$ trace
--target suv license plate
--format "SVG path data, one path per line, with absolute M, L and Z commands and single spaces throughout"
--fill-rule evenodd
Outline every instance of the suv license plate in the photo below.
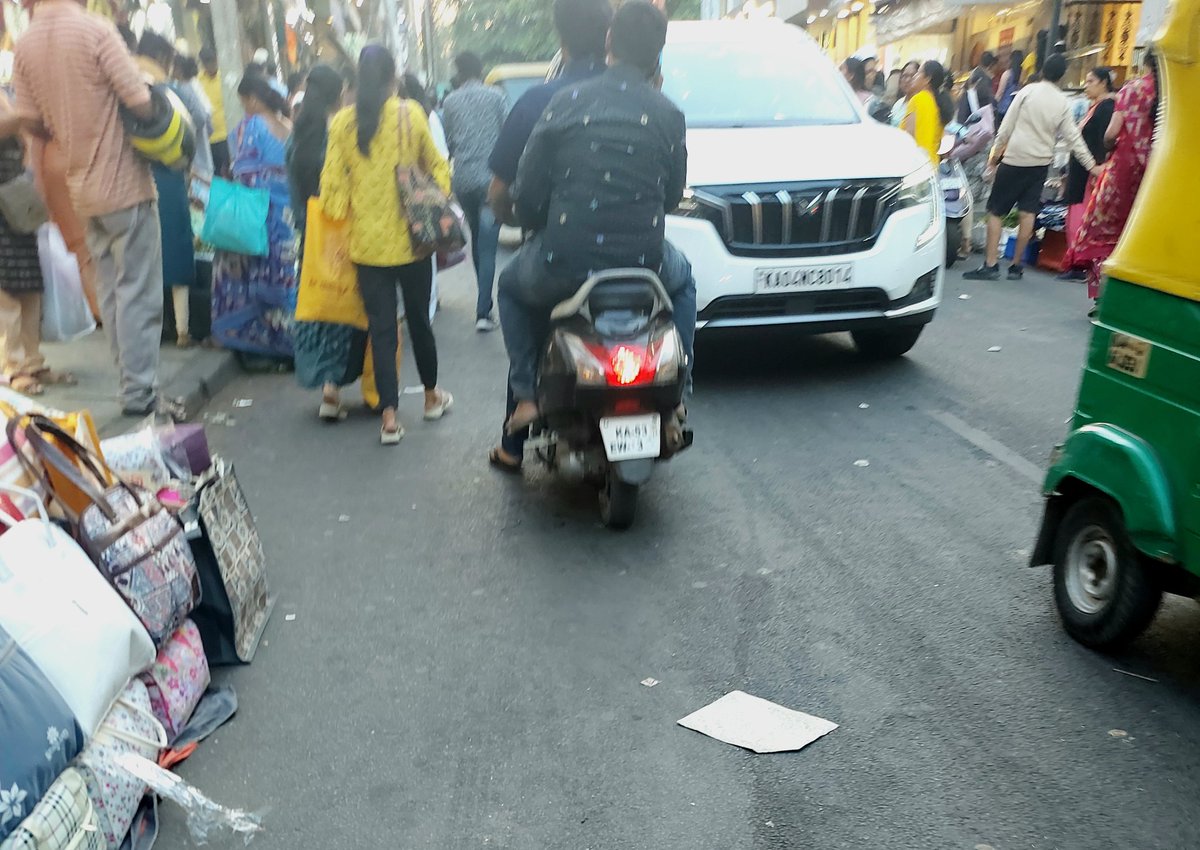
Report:
M 852 274 L 853 266 L 849 264 L 828 266 L 755 269 L 755 290 L 758 294 L 840 288 L 849 287 L 852 283 Z
M 660 415 L 656 413 L 647 415 L 616 417 L 604 417 L 600 419 L 600 430 L 607 457 L 610 462 L 658 457 L 660 453 Z

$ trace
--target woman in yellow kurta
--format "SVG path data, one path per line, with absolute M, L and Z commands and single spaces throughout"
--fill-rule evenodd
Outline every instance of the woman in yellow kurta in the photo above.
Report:
M 921 67 L 913 81 L 913 94 L 910 99 L 900 127 L 912 135 L 918 146 L 928 153 L 935 169 L 939 163 L 938 151 L 946 123 L 954 112 L 954 103 L 943 90 L 946 74 L 941 64 L 935 61 L 927 61 Z
M 356 105 L 342 110 L 332 119 L 325 162 L 321 177 L 321 196 L 326 214 L 335 219 L 350 219 L 350 259 L 355 263 L 369 326 L 374 367 L 382 411 L 381 443 L 395 446 L 405 433 L 396 416 L 399 394 L 396 356 L 398 345 L 397 320 L 397 283 L 401 289 L 417 367 L 425 390 L 424 418 L 430 420 L 440 419 L 453 403 L 452 395 L 438 387 L 438 357 L 429 315 L 432 266 L 428 256 L 414 251 L 394 176 L 398 165 L 417 166 L 432 176 L 445 192 L 450 192 L 450 167 L 433 142 L 424 111 L 414 102 L 397 98 L 396 68 L 391 54 L 382 46 L 370 45 L 360 53 Z

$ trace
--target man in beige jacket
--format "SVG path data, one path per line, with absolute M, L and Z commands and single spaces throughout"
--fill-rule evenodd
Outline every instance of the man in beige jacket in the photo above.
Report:
M 994 181 L 988 205 L 986 256 L 984 265 L 963 275 L 965 279 L 991 281 L 1000 279 L 999 246 L 1002 219 L 1016 207 L 1019 212 L 1019 229 L 1013 262 L 1006 275 L 1010 281 L 1023 278 L 1022 261 L 1034 228 L 1036 217 L 1041 208 L 1041 195 L 1058 139 L 1063 138 L 1081 164 L 1096 176 L 1100 170 L 1080 133 L 1072 114 L 1069 103 L 1059 84 L 1066 72 L 1066 58 L 1059 53 L 1049 57 L 1044 64 L 1041 81 L 1026 86 L 1015 97 L 998 132 L 984 178 Z

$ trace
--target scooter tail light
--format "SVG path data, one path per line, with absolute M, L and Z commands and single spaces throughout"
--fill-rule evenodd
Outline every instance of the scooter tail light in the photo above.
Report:
M 606 363 L 606 379 L 609 386 L 626 387 L 641 386 L 654 381 L 656 364 L 653 354 L 647 347 L 628 343 L 619 343 L 610 348 L 598 345 L 593 348 L 593 353 L 603 358 Z

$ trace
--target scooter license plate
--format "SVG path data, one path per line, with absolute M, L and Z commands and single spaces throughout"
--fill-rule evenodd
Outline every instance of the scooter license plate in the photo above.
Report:
M 661 422 L 659 413 L 635 416 L 605 417 L 600 419 L 600 430 L 608 461 L 613 462 L 659 457 L 660 452 Z

